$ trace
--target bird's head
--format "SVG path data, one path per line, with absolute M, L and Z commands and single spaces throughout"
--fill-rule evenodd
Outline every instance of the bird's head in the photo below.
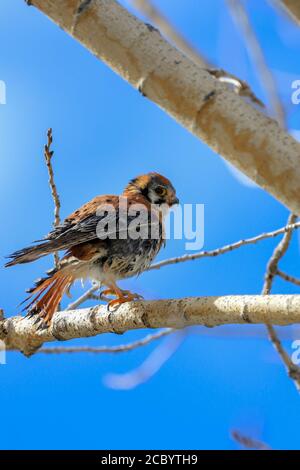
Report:
M 124 196 L 140 195 L 144 196 L 151 204 L 160 205 L 166 204 L 170 207 L 174 205 L 179 204 L 179 200 L 176 195 L 176 190 L 168 179 L 161 175 L 154 172 L 152 172 L 147 174 L 139 176 L 131 180 L 124 190 Z

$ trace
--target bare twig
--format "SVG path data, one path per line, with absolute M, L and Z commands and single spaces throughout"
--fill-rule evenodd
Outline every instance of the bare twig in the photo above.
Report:
M 240 431 L 236 430 L 232 430 L 231 435 L 232 439 L 242 446 L 247 449 L 260 450 L 271 450 L 271 447 L 265 443 L 259 440 L 243 435 Z
M 245 39 L 245 43 L 249 54 L 252 58 L 253 62 L 266 91 L 269 96 L 269 101 L 273 110 L 274 115 L 281 126 L 284 127 L 285 121 L 285 111 L 282 105 L 275 79 L 270 69 L 267 64 L 262 48 L 258 40 L 251 24 L 247 13 L 241 1 L 242 0 L 227 0 L 228 5 L 232 16 L 243 35 Z
M 175 333 L 163 343 L 158 345 L 150 354 L 146 360 L 137 368 L 130 372 L 123 374 L 109 374 L 104 377 L 104 381 L 105 385 L 112 389 L 125 390 L 132 389 L 146 382 L 158 372 L 162 367 L 176 352 L 184 340 L 187 334 L 188 333 L 184 330 Z
M 288 282 L 292 283 L 300 287 L 300 279 L 297 278 L 293 276 L 289 275 L 282 271 L 278 269 L 276 274 L 280 277 Z
M 278 270 L 278 264 L 281 258 L 284 256 L 288 249 L 292 236 L 292 231 L 287 231 L 284 235 L 282 239 L 276 247 L 269 261 L 265 276 L 265 280 L 262 292 L 263 295 L 268 295 L 271 293 L 273 282 Z M 290 357 L 283 347 L 274 327 L 269 322 L 266 325 L 271 342 L 278 353 L 287 370 L 288 374 L 293 380 L 298 391 L 300 391 L 300 368 L 293 363 Z M 295 223 L 297 219 L 296 215 L 290 213 L 288 220 L 287 225 L 291 225 Z
M 184 255 L 179 257 L 172 258 L 161 261 L 150 266 L 149 270 L 159 269 L 165 266 L 179 263 L 183 262 L 196 260 L 201 258 L 210 257 L 215 257 L 232 251 L 246 245 L 255 244 L 263 240 L 273 238 L 282 234 L 286 233 L 290 233 L 292 230 L 300 228 L 300 222 L 296 222 L 298 223 L 291 224 L 270 232 L 264 233 L 257 236 L 246 239 L 240 240 L 234 243 L 209 251 L 204 251 L 188 255 Z
M 60 206 L 61 208 L 60 200 L 54 178 L 54 173 L 52 165 L 52 159 L 54 152 L 50 149 L 53 141 L 52 128 L 49 128 L 47 134 L 47 143 L 44 147 L 44 154 L 49 176 L 49 183 L 54 204 L 54 221 L 53 226 L 56 227 L 60 224 Z M 58 267 L 59 265 L 59 258 L 58 253 L 54 253 L 55 266 Z
M 284 256 L 288 249 L 292 236 L 292 230 L 287 230 L 282 239 L 276 247 L 269 261 L 265 277 L 265 282 L 263 288 L 262 294 L 267 295 L 271 293 L 272 286 L 274 278 L 277 274 L 278 264 L 281 258 Z M 295 226 L 297 219 L 297 215 L 291 214 L 288 218 L 287 226 Z
M 87 346 L 79 347 L 50 347 L 40 348 L 37 352 L 46 354 L 50 354 L 79 353 L 97 353 L 95 354 L 104 353 L 118 353 L 131 351 L 140 347 L 145 346 L 172 333 L 175 330 L 169 328 L 153 334 L 148 335 L 143 338 L 128 344 L 115 346 L 107 346 L 91 347 Z
M 100 288 L 100 284 L 98 283 L 94 283 L 90 289 L 89 289 L 75 301 L 69 304 L 66 310 L 74 310 L 84 303 L 86 301 L 93 298 L 93 294 Z

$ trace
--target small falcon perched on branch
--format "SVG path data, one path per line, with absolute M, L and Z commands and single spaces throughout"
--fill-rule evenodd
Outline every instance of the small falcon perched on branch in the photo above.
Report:
M 10 255 L 11 261 L 7 262 L 6 267 L 18 264 L 31 262 L 49 254 L 63 250 L 67 251 L 58 266 L 47 273 L 47 277 L 38 280 L 33 288 L 28 291 L 30 302 L 25 308 L 30 316 L 35 315 L 40 324 L 48 326 L 65 292 L 69 290 L 75 280 L 90 278 L 102 283 L 109 288 L 101 293 L 105 295 L 112 295 L 117 297 L 109 302 L 109 307 L 141 298 L 142 296 L 120 289 L 115 281 L 139 274 L 148 268 L 164 242 L 163 219 L 167 208 L 179 203 L 174 187 L 168 179 L 157 173 L 152 172 L 138 177 L 130 181 L 121 196 L 111 195 L 98 196 L 74 212 L 52 231 L 37 245 L 22 249 Z

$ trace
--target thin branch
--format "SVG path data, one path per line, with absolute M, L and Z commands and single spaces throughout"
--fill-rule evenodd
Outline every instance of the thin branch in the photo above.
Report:
M 292 237 L 293 229 L 286 231 L 282 239 L 278 244 L 275 249 L 270 259 L 268 264 L 267 269 L 265 276 L 265 282 L 263 288 L 262 294 L 267 295 L 271 293 L 272 286 L 274 278 L 277 274 L 278 264 L 281 258 L 285 255 L 287 251 Z M 297 215 L 292 214 L 288 217 L 287 226 L 292 226 L 296 225 Z
M 245 44 L 249 54 L 259 75 L 259 77 L 265 89 L 269 96 L 269 100 L 275 117 L 281 126 L 284 127 L 285 123 L 285 111 L 280 98 L 275 78 L 268 65 L 265 58 L 263 49 L 262 48 L 253 29 L 247 13 L 241 1 L 242 0 L 227 0 L 227 3 L 232 16 L 245 39 Z
M 106 63 L 145 96 L 154 102 L 194 134 L 288 207 L 295 213 L 300 213 L 300 170 L 300 144 L 273 120 L 244 100 L 207 70 L 196 64 L 164 39 L 158 30 L 136 18 L 115 0 L 105 0 L 74 2 L 62 2 L 58 0 L 32 0 L 32 4 L 43 12 Z
M 27 356 L 31 355 L 45 343 L 58 340 L 63 341 L 76 338 L 84 338 L 110 332 L 120 334 L 130 330 L 144 329 L 171 328 L 179 329 L 195 325 L 201 325 L 211 327 L 226 324 L 260 324 L 271 323 L 281 325 L 289 325 L 300 322 L 300 295 L 246 296 L 194 297 L 152 301 L 137 301 L 123 304 L 113 312 L 109 311 L 106 305 L 98 305 L 89 308 L 56 312 L 53 317 L 51 327 L 43 329 L 38 328 L 35 318 L 16 316 L 0 320 L 0 339 L 4 341 L 8 349 L 14 349 L 22 351 Z
M 132 389 L 146 382 L 156 374 L 163 366 L 176 352 L 183 342 L 186 336 L 186 331 L 179 331 L 163 343 L 158 345 L 150 354 L 146 360 L 137 368 L 124 374 L 107 374 L 103 380 L 106 386 L 113 389 L 122 390 L 127 390 Z
M 262 291 L 262 295 L 270 295 L 272 288 L 274 279 L 278 270 L 278 263 L 288 250 L 292 236 L 293 231 L 289 231 L 284 234 L 282 239 L 276 247 L 269 261 L 266 272 L 264 285 Z M 291 358 L 285 350 L 272 324 L 274 322 L 270 321 L 266 323 L 266 325 L 270 340 L 278 353 L 282 361 L 286 368 L 288 374 L 292 379 L 298 391 L 300 391 L 300 368 L 292 362 Z M 297 219 L 297 215 L 290 214 L 286 225 L 291 225 L 295 223 Z
M 280 277 L 286 281 L 294 284 L 300 287 L 300 279 L 297 278 L 293 276 L 287 274 L 279 269 L 277 269 L 277 273 L 276 274 Z
M 88 300 L 93 298 L 93 294 L 100 288 L 100 284 L 99 283 L 95 283 L 95 284 L 76 300 L 68 305 L 67 309 L 65 310 L 74 310 Z
M 278 236 L 282 234 L 289 233 L 293 230 L 300 228 L 300 222 L 288 225 L 276 230 L 269 232 L 264 233 L 257 236 L 246 239 L 243 239 L 228 245 L 209 251 L 203 251 L 192 254 L 182 256 L 168 259 L 162 261 L 151 265 L 149 270 L 159 269 L 165 266 L 179 263 L 184 262 L 196 260 L 201 258 L 210 257 L 215 257 L 227 253 L 244 246 L 257 243 L 263 240 L 273 238 Z
M 142 346 L 171 333 L 171 332 L 175 330 L 167 329 L 155 334 L 149 335 L 142 339 L 128 345 L 112 346 L 114 347 L 107 346 L 91 347 L 87 346 L 61 347 L 43 347 L 36 351 L 36 353 L 54 354 L 55 353 L 61 354 L 68 353 L 79 353 L 83 352 L 94 353 L 113 353 L 124 352 L 128 349 L 129 350 L 135 349 L 134 344 L 138 343 L 137 347 Z M 235 328 L 234 325 L 230 325 L 216 329 L 201 327 L 193 327 L 189 329 L 189 334 L 195 334 L 208 337 L 212 337 L 215 339 L 235 339 L 240 340 L 241 338 L 246 339 L 258 339 L 265 340 L 265 331 L 262 326 L 259 328 L 251 329 Z M 297 332 L 290 329 L 284 329 L 281 336 L 288 341 L 292 341 L 296 336 Z M 15 349 L 5 349 L 8 351 L 15 351 Z M 142 342 L 145 340 L 145 344 Z
M 44 154 L 49 176 L 49 183 L 54 204 L 54 221 L 53 226 L 56 227 L 60 224 L 60 209 L 61 205 L 59 196 L 55 182 L 53 169 L 52 164 L 52 158 L 54 154 L 54 150 L 51 150 L 51 146 L 53 141 L 52 128 L 49 128 L 47 134 L 47 143 L 44 147 Z M 58 267 L 59 265 L 59 258 L 58 253 L 54 253 L 55 266 Z
M 247 449 L 260 450 L 271 450 L 271 447 L 265 443 L 259 440 L 243 435 L 240 431 L 236 430 L 232 430 L 231 435 L 232 439 L 242 446 Z
M 147 345 L 170 334 L 175 330 L 168 328 L 157 333 L 151 334 L 143 338 L 128 344 L 115 346 L 107 346 L 91 347 L 87 346 L 79 347 L 49 347 L 41 348 L 36 352 L 47 354 L 53 354 L 76 353 L 97 353 L 95 354 L 104 353 L 118 353 L 131 351 L 136 349 Z

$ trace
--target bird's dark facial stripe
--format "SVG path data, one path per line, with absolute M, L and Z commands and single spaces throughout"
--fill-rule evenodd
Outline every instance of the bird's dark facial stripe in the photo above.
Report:
M 155 204 L 160 205 L 167 203 L 166 202 L 166 200 L 161 198 L 159 199 L 155 202 Z
M 149 197 L 149 188 L 147 185 L 145 188 L 141 189 L 141 193 L 146 199 L 150 200 Z

